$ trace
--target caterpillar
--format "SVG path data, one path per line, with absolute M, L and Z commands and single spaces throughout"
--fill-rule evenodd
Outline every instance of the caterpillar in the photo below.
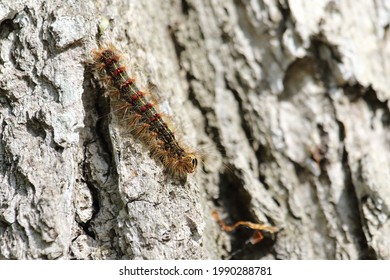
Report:
M 164 167 L 164 171 L 171 176 L 182 178 L 188 174 L 195 172 L 198 164 L 198 159 L 195 153 L 188 151 L 184 146 L 179 143 L 174 134 L 163 118 L 162 114 L 158 112 L 155 105 L 147 99 L 145 92 L 141 91 L 137 86 L 134 79 L 129 76 L 121 60 L 121 54 L 112 44 L 107 47 L 102 47 L 93 51 L 93 57 L 95 66 L 103 79 L 108 81 L 108 85 L 114 89 L 109 91 L 111 97 L 116 96 L 116 100 L 120 105 L 122 111 L 134 137 L 139 139 L 150 149 L 150 153 L 153 158 L 161 162 Z
M 263 238 L 261 231 L 266 231 L 270 233 L 275 233 L 279 230 L 275 227 L 263 224 L 254 223 L 246 221 L 239 221 L 235 223 L 232 225 L 226 225 L 219 217 L 219 216 L 216 210 L 212 211 L 212 215 L 214 218 L 218 223 L 223 230 L 227 232 L 231 232 L 233 231 L 240 226 L 247 227 L 254 230 L 254 233 L 250 240 L 250 243 L 255 244 L 259 243 Z

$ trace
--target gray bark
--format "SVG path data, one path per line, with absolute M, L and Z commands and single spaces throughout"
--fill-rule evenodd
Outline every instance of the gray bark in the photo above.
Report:
M 210 259 L 233 258 L 278 259 L 390 259 L 390 142 L 389 43 L 390 5 L 385 1 L 275 1 L 197 1 L 193 0 L 171 1 L 7 1 L 0 2 L 0 259 Z M 152 159 L 144 146 L 134 139 L 113 113 L 100 82 L 90 67 L 91 52 L 100 43 L 112 43 L 122 50 L 129 70 L 142 87 L 153 81 L 159 89 L 155 94 L 163 111 L 172 117 L 180 137 L 202 155 L 203 161 L 197 173 L 188 177 L 185 183 L 167 178 L 160 164 Z M 231 233 L 223 232 L 210 214 L 215 208 L 228 223 L 243 220 L 272 224 L 281 230 L 274 236 L 268 236 L 258 245 L 246 244 L 251 232 L 244 229 Z M 98 29 L 107 19 L 111 23 L 100 37 Z

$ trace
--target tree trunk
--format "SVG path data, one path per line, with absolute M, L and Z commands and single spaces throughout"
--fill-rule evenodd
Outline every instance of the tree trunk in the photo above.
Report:
M 390 259 L 390 143 L 389 44 L 390 7 L 381 1 L 301 1 L 297 0 L 233 1 L 212 0 L 150 1 L 17 1 L 5 0 L 0 6 L 0 259 L 249 259 Z M 92 49 L 111 43 L 121 51 L 129 72 L 137 79 L 137 84 L 146 87 L 150 82 L 159 86 L 151 94 L 159 100 L 161 111 L 172 118 L 179 138 L 197 151 L 202 161 L 196 173 L 188 175 L 186 182 L 174 180 L 164 173 L 161 164 L 150 157 L 149 150 L 130 134 L 131 127 L 120 122 L 102 84 L 90 65 Z M 272 235 L 264 232 L 264 240 L 256 245 L 248 241 L 253 231 L 243 228 L 230 233 L 224 232 L 210 214 L 214 209 L 228 224 L 241 220 L 266 223 L 278 227 L 279 233 Z

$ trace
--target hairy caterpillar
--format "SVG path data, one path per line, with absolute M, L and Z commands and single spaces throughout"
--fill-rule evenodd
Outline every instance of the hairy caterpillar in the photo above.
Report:
M 197 156 L 194 152 L 190 152 L 180 144 L 162 116 L 156 109 L 154 105 L 146 98 L 145 93 L 140 90 L 135 83 L 135 79 L 131 78 L 121 62 L 120 53 L 114 46 L 110 45 L 93 51 L 94 63 L 103 78 L 108 81 L 109 85 L 114 89 L 110 95 L 115 96 L 128 125 L 131 127 L 131 131 L 134 136 L 142 141 L 150 150 L 151 156 L 162 163 L 167 174 L 181 178 L 189 173 L 193 173 L 196 169 L 198 162 Z

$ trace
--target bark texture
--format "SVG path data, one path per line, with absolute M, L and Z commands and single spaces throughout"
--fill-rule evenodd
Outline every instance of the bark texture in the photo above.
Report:
M 286 259 L 354 259 L 365 258 L 390 259 L 390 95 L 389 91 L 390 57 L 390 4 L 385 1 L 311 1 L 297 0 L 227 1 L 223 0 L 139 1 L 134 0 L 66 1 L 7 0 L 0 3 L 0 259 L 219 259 L 223 258 Z M 198 149 L 204 160 L 197 174 L 188 176 L 186 183 L 166 178 L 160 164 L 151 159 L 145 147 L 133 139 L 113 114 L 103 88 L 90 68 L 91 51 L 101 43 L 111 43 L 123 51 L 130 72 L 137 77 L 139 86 L 156 83 L 159 89 L 155 94 L 160 101 L 160 108 L 173 119 L 183 141 Z M 269 223 L 282 230 L 275 236 L 267 236 L 261 244 L 251 245 L 247 241 L 252 232 L 242 229 L 230 234 L 222 231 L 210 214 L 215 208 L 228 223 L 243 220 Z M 99 28 L 104 29 L 104 23 L 110 23 L 100 37 Z

